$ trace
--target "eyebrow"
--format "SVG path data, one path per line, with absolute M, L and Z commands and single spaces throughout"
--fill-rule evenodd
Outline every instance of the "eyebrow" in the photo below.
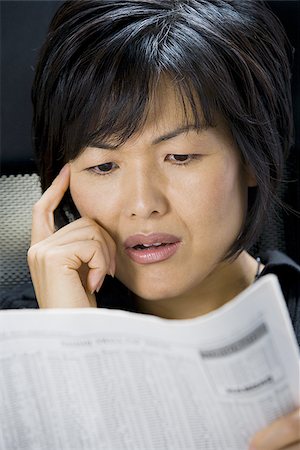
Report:
M 189 124 L 188 125 L 182 126 L 179 127 L 167 133 L 156 138 L 152 141 L 151 145 L 156 145 L 164 141 L 166 141 L 178 136 L 178 135 L 182 134 L 191 130 L 195 130 L 197 129 L 195 125 Z M 108 144 L 107 142 L 101 142 L 97 140 L 94 140 L 89 143 L 89 147 L 94 147 L 105 150 L 117 150 L 119 147 L 119 145 Z
M 155 145 L 161 142 L 166 141 L 175 137 L 183 133 L 187 132 L 191 130 L 195 130 L 196 129 L 195 125 L 190 124 L 190 125 L 183 126 L 179 127 L 172 131 L 155 139 L 152 143 L 152 145 Z

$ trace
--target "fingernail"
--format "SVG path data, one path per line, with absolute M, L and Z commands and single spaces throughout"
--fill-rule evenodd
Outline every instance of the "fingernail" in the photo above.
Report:
M 103 283 L 104 279 L 104 278 L 105 277 L 101 278 L 100 282 L 98 284 L 95 290 L 96 290 L 97 294 L 98 293 Z
M 116 267 L 115 266 L 115 262 L 111 262 L 109 270 L 110 277 L 111 275 L 114 279 Z

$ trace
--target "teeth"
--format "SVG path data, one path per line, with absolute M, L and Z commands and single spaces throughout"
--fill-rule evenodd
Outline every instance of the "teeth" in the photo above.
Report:
M 134 248 L 139 249 L 154 247 L 157 247 L 165 244 L 160 243 L 154 243 L 152 244 L 139 244 L 135 246 L 134 247 Z
M 155 246 L 156 247 L 162 245 L 162 243 L 154 243 L 152 244 L 138 244 L 139 247 L 142 247 L 147 248 Z

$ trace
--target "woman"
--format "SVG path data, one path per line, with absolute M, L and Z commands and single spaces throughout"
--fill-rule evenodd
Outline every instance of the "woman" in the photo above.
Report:
M 73 1 L 63 4 L 54 17 L 38 63 L 33 89 L 34 121 L 33 125 L 35 146 L 39 162 L 43 195 L 33 210 L 32 245 L 27 255 L 39 307 L 117 307 L 173 319 L 192 318 L 206 313 L 223 305 L 265 273 L 274 272 L 278 274 L 296 329 L 299 309 L 299 268 L 282 255 L 270 255 L 265 267 L 246 252 L 258 237 L 266 216 L 278 206 L 277 189 L 282 177 L 283 162 L 292 142 L 289 49 L 282 26 L 261 2 L 233 0 L 165 0 L 103 1 Z M 300 444 L 300 420 L 298 410 L 272 424 L 254 437 L 251 449 L 298 449 Z

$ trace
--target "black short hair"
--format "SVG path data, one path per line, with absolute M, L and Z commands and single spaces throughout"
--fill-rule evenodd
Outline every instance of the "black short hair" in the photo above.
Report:
M 34 111 L 33 124 L 33 139 L 40 171 L 42 190 L 47 188 L 64 163 L 76 157 L 84 147 L 96 140 L 113 136 L 122 143 L 143 126 L 150 100 L 162 76 L 167 76 L 181 95 L 184 107 L 189 101 L 197 128 L 213 126 L 215 113 L 221 113 L 227 122 L 244 161 L 257 179 L 257 187 L 249 203 L 247 216 L 243 229 L 229 252 L 230 256 L 251 247 L 258 237 L 267 216 L 278 203 L 277 187 L 282 180 L 284 161 L 292 142 L 293 132 L 290 78 L 291 48 L 282 25 L 262 1 L 249 0 L 73 0 L 63 3 L 53 18 L 37 64 L 32 93 Z M 61 226 L 68 222 L 68 212 L 79 217 L 69 193 L 58 211 L 57 219 Z M 202 116 L 197 107 L 201 103 Z

